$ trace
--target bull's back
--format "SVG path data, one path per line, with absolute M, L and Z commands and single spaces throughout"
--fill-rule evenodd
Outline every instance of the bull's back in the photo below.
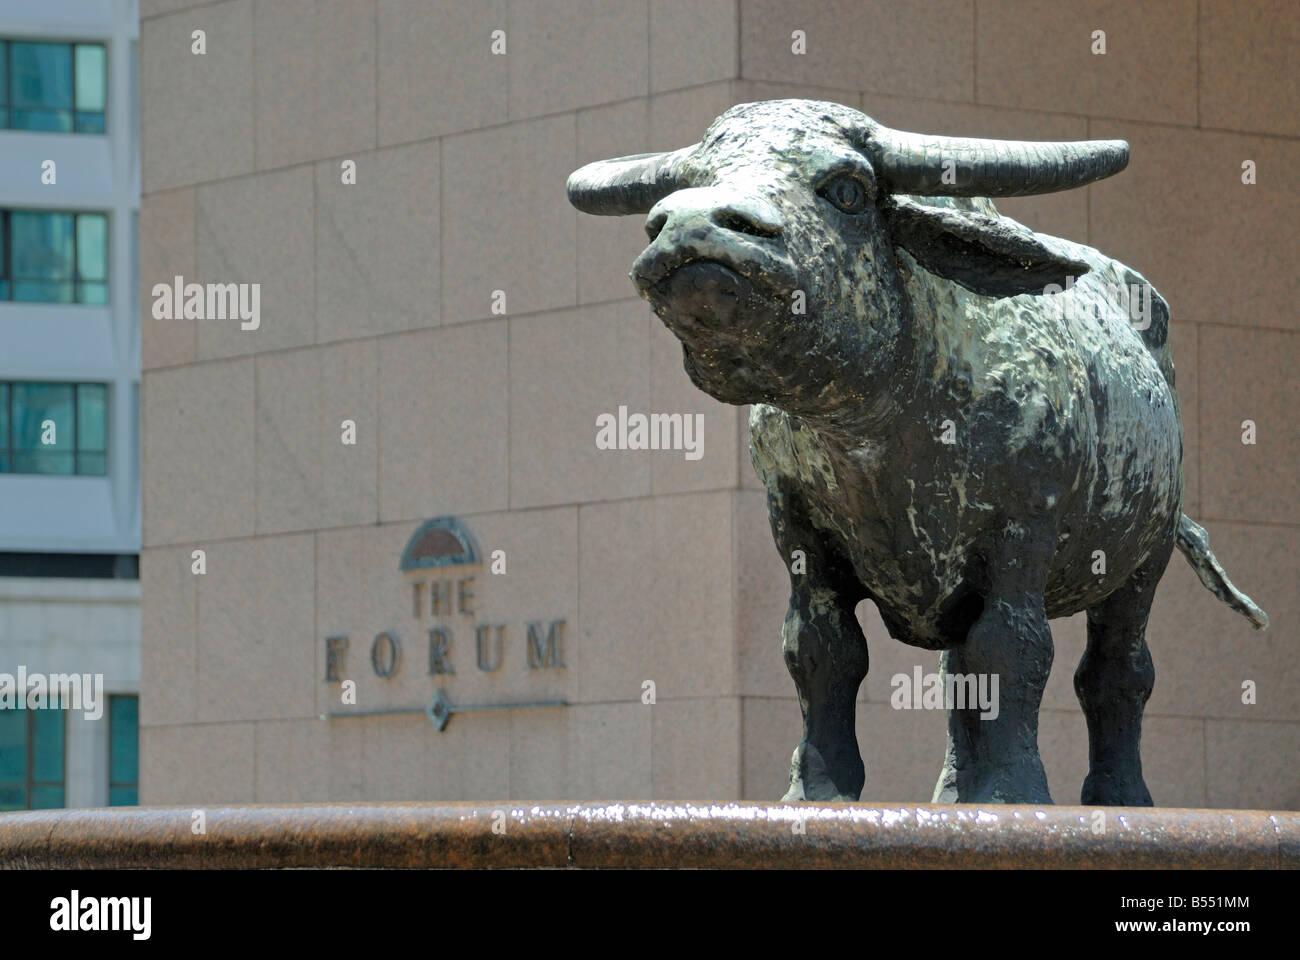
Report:
M 1086 467 L 1064 510 L 1052 572 L 1045 594 L 1049 616 L 1067 616 L 1098 602 L 1125 581 L 1150 553 L 1172 536 L 1181 512 L 1183 480 L 1181 423 L 1168 330 L 1169 311 L 1165 302 L 1137 272 L 1088 248 L 1071 244 L 1072 252 L 1084 255 L 1092 268 L 1068 295 L 1076 297 L 1065 321 L 1068 334 L 1087 364 Z M 1130 311 L 1115 294 L 1122 289 L 1136 295 L 1138 308 Z

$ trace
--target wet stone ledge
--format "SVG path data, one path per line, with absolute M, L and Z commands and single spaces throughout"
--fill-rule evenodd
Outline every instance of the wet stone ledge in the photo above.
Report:
M 1279 869 L 1300 867 L 1300 812 L 1181 809 L 947 805 L 883 806 L 848 804 L 634 802 L 612 803 L 532 804 L 516 803 L 339 803 L 34 811 L 0 815 L 0 868 L 867 868 Z

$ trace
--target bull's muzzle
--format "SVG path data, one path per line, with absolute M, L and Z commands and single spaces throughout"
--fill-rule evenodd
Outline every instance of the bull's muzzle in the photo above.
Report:
M 647 214 L 646 229 L 651 241 L 635 262 L 630 275 L 641 294 L 661 312 L 694 322 L 725 322 L 751 297 L 784 295 L 794 286 L 795 272 L 784 246 L 781 216 L 771 204 L 760 198 L 739 198 L 730 191 L 715 187 L 680 189 L 657 203 Z

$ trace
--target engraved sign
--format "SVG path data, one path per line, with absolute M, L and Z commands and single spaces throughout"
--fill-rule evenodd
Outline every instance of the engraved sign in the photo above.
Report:
M 381 683 L 375 689 L 384 697 L 413 690 L 412 669 L 447 684 L 450 694 L 439 688 L 425 706 L 377 705 L 372 695 L 356 702 L 356 708 L 329 714 L 334 717 L 396 713 L 424 712 L 441 731 L 452 713 L 482 710 L 564 705 L 562 699 L 518 701 L 517 693 L 555 694 L 554 683 L 536 687 L 544 675 L 566 670 L 565 617 L 525 617 L 514 622 L 491 611 L 492 582 L 505 580 L 484 571 L 477 544 L 465 525 L 447 515 L 423 522 L 410 536 L 397 564 L 410 600 L 407 609 L 393 611 L 392 620 L 376 624 L 360 643 L 343 631 L 331 631 L 323 640 L 324 682 L 334 685 L 367 672 Z M 459 689 L 471 700 L 498 692 L 510 702 L 464 702 Z M 475 678 L 501 677 L 486 687 Z

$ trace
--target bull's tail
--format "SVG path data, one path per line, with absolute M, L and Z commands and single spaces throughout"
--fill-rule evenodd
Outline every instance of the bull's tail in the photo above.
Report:
M 1265 630 L 1269 624 L 1269 617 L 1251 599 L 1233 585 L 1210 548 L 1208 535 L 1204 529 L 1185 515 L 1181 515 L 1177 530 L 1176 544 L 1196 572 L 1204 586 L 1230 607 L 1248 618 L 1257 630 Z

